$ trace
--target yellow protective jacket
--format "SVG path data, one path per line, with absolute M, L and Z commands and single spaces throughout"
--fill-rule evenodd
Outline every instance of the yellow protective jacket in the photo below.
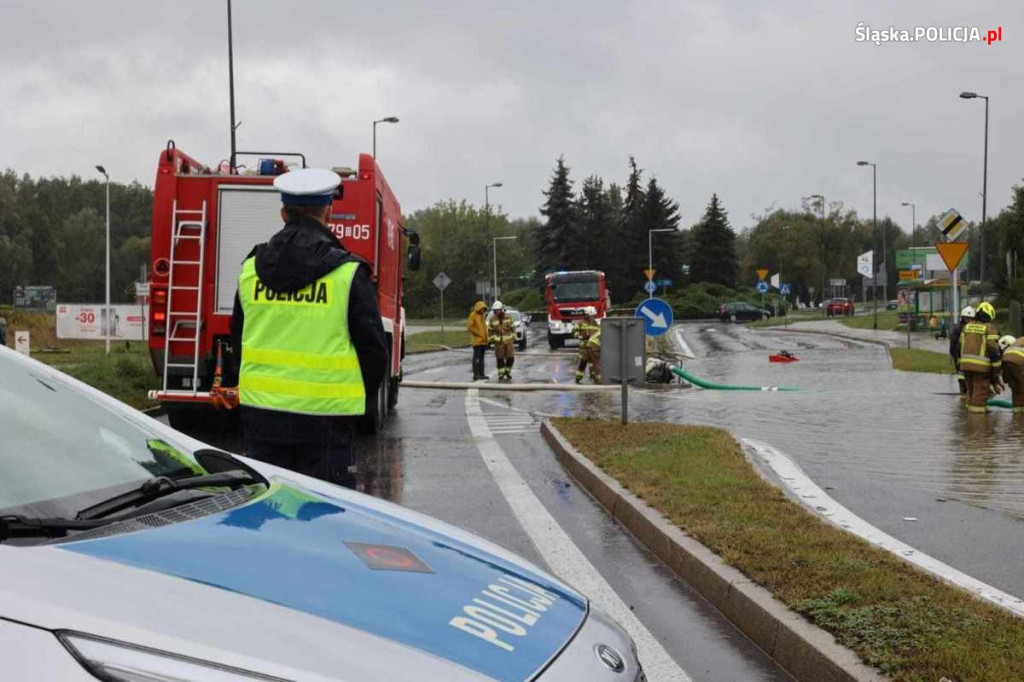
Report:
M 514 323 L 511 317 L 506 315 L 501 317 L 495 314 L 491 319 L 489 323 L 489 341 L 496 344 L 503 343 L 513 343 L 515 340 L 515 334 Z
M 987 372 L 1001 367 L 1001 356 L 998 345 L 999 333 L 994 324 L 977 321 L 973 321 L 965 324 L 960 335 L 960 354 L 959 363 L 962 371 Z
M 595 321 L 589 321 L 584 319 L 575 325 L 573 335 L 581 341 L 581 347 L 585 347 L 589 346 L 596 347 L 600 347 L 600 325 Z
M 1002 356 L 1002 361 L 1007 364 L 1024 365 L 1024 338 L 1023 336 L 1004 350 Z
M 478 301 L 474 305 L 473 309 L 467 318 L 466 328 L 470 334 L 472 346 L 488 345 L 488 333 L 486 320 L 485 320 L 487 308 L 486 304 L 482 301 Z

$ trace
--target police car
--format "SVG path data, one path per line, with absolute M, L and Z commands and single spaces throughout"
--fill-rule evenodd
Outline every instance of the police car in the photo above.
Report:
M 521 558 L 474 535 L 390 503 L 208 447 L 63 374 L 5 348 L 0 352 L 0 680 L 210 681 L 387 681 L 574 680 L 633 682 L 644 678 L 627 633 L 574 589 Z

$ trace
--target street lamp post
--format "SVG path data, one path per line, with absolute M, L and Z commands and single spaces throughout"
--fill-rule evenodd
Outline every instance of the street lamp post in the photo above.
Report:
M 110 323 L 111 319 L 110 302 L 110 181 L 108 173 L 102 165 L 97 165 L 96 170 L 100 172 L 105 178 L 106 188 L 106 225 L 105 288 L 104 332 L 105 342 L 105 351 L 109 356 L 110 350 Z
M 399 119 L 393 116 L 389 116 L 384 118 L 373 121 L 373 133 L 372 154 L 374 159 L 376 159 L 376 127 L 378 123 L 398 123 Z
M 983 300 L 985 293 L 985 241 L 987 210 L 987 161 L 988 139 L 989 101 L 989 97 L 972 92 L 965 91 L 960 93 L 959 97 L 965 99 L 970 99 L 981 98 L 985 100 L 985 122 L 984 145 L 983 186 L 982 199 L 983 197 L 981 236 L 981 262 L 980 266 L 981 294 Z
M 489 188 L 499 188 L 503 186 L 503 182 L 496 182 L 486 185 L 485 186 L 485 227 L 487 232 L 487 236 L 491 237 L 489 206 Z M 496 283 L 496 275 L 495 278 L 495 290 L 493 293 L 494 300 L 497 300 Z
M 875 163 L 864 161 L 858 161 L 857 166 L 871 166 L 873 170 L 873 239 L 877 241 L 877 168 Z M 878 327 L 877 318 L 877 281 L 873 281 L 873 305 L 874 313 L 873 327 L 876 331 Z M 885 236 L 883 233 L 883 258 L 882 269 L 886 269 L 886 255 Z M 887 298 L 887 290 L 886 281 L 883 279 L 883 295 Z M 878 268 L 875 267 L 873 280 L 877 279 Z
M 916 264 L 916 205 L 912 202 L 902 202 L 902 206 L 908 206 L 912 208 L 911 249 L 913 264 Z M 907 348 L 911 349 L 911 323 L 912 317 L 909 294 L 906 299 L 907 301 Z
M 500 240 L 513 240 L 517 238 L 515 235 L 510 236 L 495 237 L 492 241 L 493 249 L 494 297 L 497 301 L 498 291 L 498 283 L 496 251 L 496 243 Z
M 648 269 L 649 271 L 653 269 L 652 260 L 652 234 L 656 232 L 675 232 L 676 228 L 661 228 L 657 229 L 648 229 Z M 649 292 L 649 298 L 653 298 L 653 292 Z
M 827 316 L 827 312 L 825 302 L 825 285 L 827 273 L 826 268 L 825 237 L 825 199 L 823 195 L 819 194 L 814 194 L 806 198 L 811 199 L 818 200 L 821 223 L 819 234 L 822 268 L 821 283 L 822 316 Z

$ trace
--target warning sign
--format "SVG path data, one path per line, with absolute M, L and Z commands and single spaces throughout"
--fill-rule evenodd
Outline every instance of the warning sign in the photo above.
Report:
M 768 275 L 770 269 L 762 268 L 756 271 L 759 279 L 763 281 Z
M 966 242 L 948 242 L 946 243 L 937 243 L 935 246 L 947 267 L 951 273 L 955 270 L 967 252 L 969 244 Z

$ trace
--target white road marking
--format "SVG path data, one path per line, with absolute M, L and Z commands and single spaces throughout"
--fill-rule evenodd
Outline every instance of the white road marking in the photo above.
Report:
M 681 325 L 676 325 L 673 329 L 673 335 L 676 341 L 677 346 L 682 354 L 690 359 L 694 359 L 695 357 L 691 349 L 684 339 Z
M 772 468 L 787 487 L 800 497 L 813 496 L 813 503 L 805 503 L 808 508 L 824 516 L 827 520 L 881 548 L 902 557 L 909 562 L 944 581 L 960 587 L 983 599 L 1006 609 L 1018 616 L 1024 617 L 1024 600 L 999 590 L 909 546 L 868 523 L 834 500 L 808 476 L 802 470 L 794 461 L 771 446 L 747 439 L 741 439 Z M 905 521 L 912 519 L 916 521 L 915 517 L 905 517 Z
M 690 682 L 691 678 L 673 659 L 592 564 L 547 510 L 518 473 L 498 443 L 488 426 L 480 406 L 477 388 L 466 392 L 465 409 L 471 433 L 482 458 L 521 526 L 531 539 L 552 572 L 585 594 L 598 606 L 607 612 L 623 626 L 636 643 L 640 659 L 650 682 Z

